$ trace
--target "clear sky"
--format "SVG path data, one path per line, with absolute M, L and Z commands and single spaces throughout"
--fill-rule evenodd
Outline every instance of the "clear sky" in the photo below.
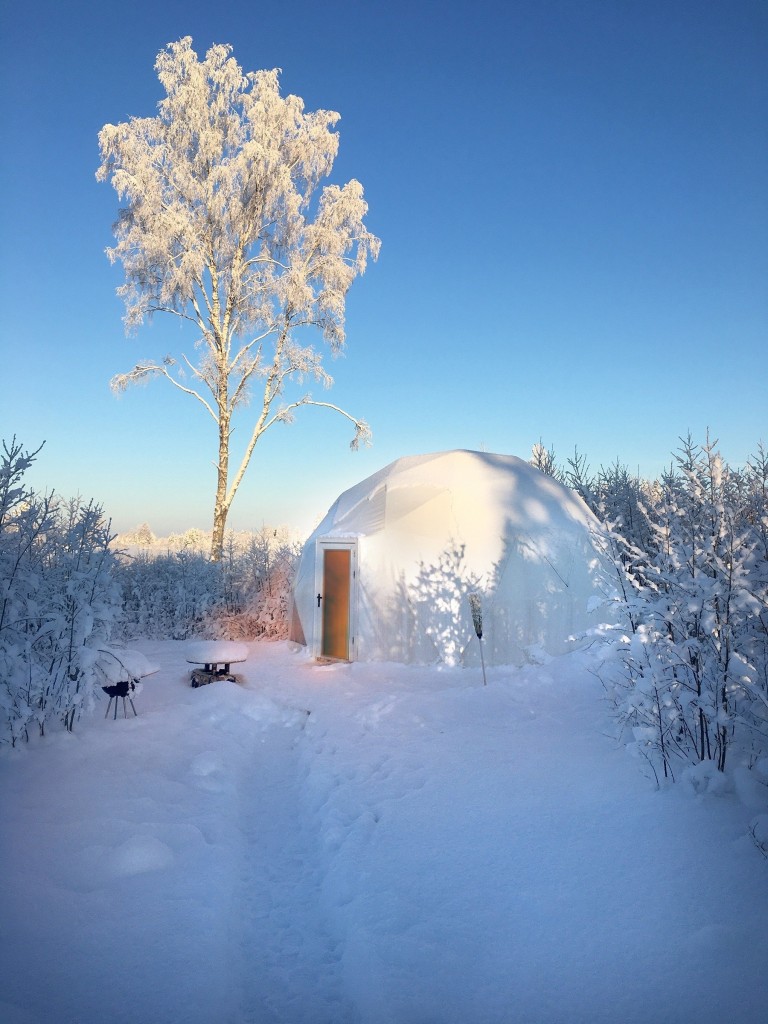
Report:
M 190 34 L 201 57 L 213 42 L 230 43 L 244 71 L 281 66 L 283 91 L 302 95 L 307 107 L 339 110 L 340 152 L 331 181 L 361 180 L 369 203 L 368 227 L 383 240 L 382 257 L 353 285 L 347 305 L 347 355 L 328 365 L 337 385 L 326 397 L 371 422 L 374 446 L 351 454 L 347 422 L 324 411 L 308 410 L 264 439 L 234 505 L 229 525 L 245 529 L 272 523 L 310 529 L 339 492 L 401 455 L 462 447 L 528 456 L 540 437 L 563 460 L 578 446 L 594 468 L 618 459 L 649 477 L 666 466 L 681 434 L 712 432 L 729 462 L 742 463 L 768 435 L 768 5 L 762 0 L 409 0 L 342 0 L 110 2 L 2 2 L 2 114 L 0 318 L 0 436 L 45 447 L 30 481 L 36 486 L 98 499 L 121 531 L 147 521 L 156 533 L 210 526 L 215 446 L 213 426 L 196 404 L 159 381 L 115 399 L 107 381 L 143 357 L 162 357 L 176 327 L 158 321 L 127 340 L 115 289 L 122 278 L 104 256 L 118 204 L 112 187 L 95 181 L 100 126 L 152 113 L 163 94 L 152 64 L 165 43 Z

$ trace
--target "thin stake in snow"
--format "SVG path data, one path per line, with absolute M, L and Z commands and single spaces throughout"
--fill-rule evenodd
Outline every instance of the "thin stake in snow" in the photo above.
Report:
M 482 619 L 482 612 L 480 596 L 478 593 L 474 592 L 468 595 L 474 627 L 479 643 L 484 686 L 487 685 L 482 640 L 483 636 Z

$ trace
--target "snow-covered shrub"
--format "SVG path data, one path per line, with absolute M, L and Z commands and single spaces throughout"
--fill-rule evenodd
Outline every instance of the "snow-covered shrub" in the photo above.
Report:
M 209 636 L 206 630 L 211 610 L 222 602 L 222 573 L 219 565 L 200 552 L 182 550 L 157 555 L 143 551 L 131 558 L 121 557 L 116 568 L 116 578 L 121 588 L 123 604 L 122 630 L 125 636 L 141 636 L 153 639 L 185 639 L 198 636 Z
M 301 547 L 283 532 L 273 529 L 263 528 L 256 533 L 249 536 L 246 542 L 237 544 L 233 536 L 228 539 L 221 564 L 223 576 L 225 601 L 212 610 L 211 619 L 216 635 L 229 639 L 263 639 L 272 640 L 287 639 L 289 628 L 292 584 Z
M 296 562 L 295 555 L 286 554 L 272 563 L 267 574 L 261 579 L 256 587 L 243 593 L 243 600 L 239 610 L 218 609 L 212 614 L 219 636 L 232 640 L 256 638 L 270 640 L 287 639 L 290 617 L 291 591 Z
M 26 487 L 22 479 L 39 451 L 27 453 L 14 437 L 9 446 L 4 442 L 0 467 L 0 739 L 13 743 L 28 735 L 30 727 L 36 725 L 42 735 L 50 720 L 60 720 L 70 731 L 82 712 L 93 705 L 95 691 L 101 680 L 96 666 L 100 650 L 106 645 L 119 613 L 119 594 L 111 573 L 114 562 L 109 525 L 100 506 L 75 500 L 64 504 L 52 494 L 40 496 Z
M 126 636 L 181 639 L 196 637 L 212 639 L 282 639 L 287 637 L 291 587 L 297 556 L 297 546 L 276 530 L 263 530 L 246 538 L 228 535 L 221 561 L 213 563 L 204 552 L 209 546 L 204 534 L 202 543 L 163 552 L 146 549 L 120 559 L 117 576 L 123 595 L 124 616 L 122 628 Z
M 605 548 L 616 573 L 619 623 L 610 633 L 604 675 L 618 720 L 631 733 L 635 750 L 646 757 L 657 778 L 675 779 L 688 766 L 708 761 L 721 773 L 732 748 L 747 767 L 768 753 L 768 627 L 768 566 L 766 484 L 768 468 L 763 452 L 741 472 L 729 470 L 711 443 L 698 448 L 688 438 L 676 456 L 676 464 L 655 489 L 646 489 L 641 529 L 633 528 L 605 502 Z

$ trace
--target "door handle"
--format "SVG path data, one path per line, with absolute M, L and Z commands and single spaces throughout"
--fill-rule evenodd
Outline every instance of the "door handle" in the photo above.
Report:
M 322 597 L 322 596 L 319 592 L 317 595 L 317 607 L 320 608 Z

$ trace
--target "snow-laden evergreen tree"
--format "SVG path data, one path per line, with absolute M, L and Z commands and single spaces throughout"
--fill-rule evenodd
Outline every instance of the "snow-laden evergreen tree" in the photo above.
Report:
M 107 255 L 124 266 L 126 282 L 118 291 L 126 303 L 126 327 L 132 331 L 157 312 L 168 313 L 193 326 L 191 342 L 199 354 L 143 360 L 111 381 L 116 391 L 158 375 L 195 400 L 216 425 L 218 443 L 211 557 L 221 559 L 228 513 L 258 440 L 274 423 L 290 421 L 298 406 L 313 405 L 333 409 L 354 423 L 353 449 L 370 438 L 367 423 L 294 387 L 309 377 L 327 389 L 333 381 L 323 366 L 321 352 L 301 341 L 306 328 L 319 330 L 335 355 L 344 348 L 345 297 L 354 279 L 378 253 L 380 242 L 363 224 L 367 208 L 359 181 L 317 188 L 330 172 L 338 149 L 337 113 L 321 110 L 307 113 L 300 97 L 280 95 L 277 70 L 244 74 L 227 45 L 214 45 L 200 62 L 188 36 L 161 50 L 155 66 L 165 93 L 156 117 L 137 118 L 101 129 L 99 180 L 110 180 L 124 204 L 114 228 L 117 244 Z M 233 475 L 229 472 L 234 416 L 253 399 L 255 409 L 247 440 Z
M 618 583 L 620 620 L 611 640 L 608 664 L 621 669 L 608 684 L 619 720 L 632 731 L 636 749 L 646 757 L 657 777 L 675 778 L 684 766 L 703 764 L 722 773 L 733 745 L 750 768 L 768 754 L 768 690 L 766 686 L 765 642 L 768 601 L 766 548 L 764 544 L 765 516 L 759 495 L 760 469 L 754 465 L 745 485 L 724 463 L 712 442 L 699 448 L 687 437 L 676 456 L 675 465 L 646 496 L 651 504 L 641 531 L 628 538 L 623 519 L 606 520 L 606 551 L 613 563 Z M 648 530 L 648 544 L 639 543 Z
M 574 448 L 574 455 L 566 460 L 566 467 L 562 474 L 563 481 L 576 492 L 594 513 L 598 515 L 600 503 L 596 487 L 597 480 L 591 475 L 590 468 L 585 455 Z
M 545 448 L 541 440 L 533 445 L 529 464 L 549 476 L 562 481 L 562 474 L 560 468 L 557 464 L 554 450 L 551 446 L 549 449 Z
M 587 457 L 576 448 L 572 457 L 568 458 L 564 468 L 558 465 L 553 447 L 547 449 L 541 441 L 533 445 L 530 463 L 534 467 L 571 487 L 598 518 L 612 523 L 619 531 L 622 538 L 643 550 L 649 550 L 653 544 L 648 515 L 654 489 L 659 486 L 640 479 L 639 475 L 633 476 L 625 465 L 618 460 L 607 468 L 601 466 L 600 470 L 593 474 L 587 461 Z

